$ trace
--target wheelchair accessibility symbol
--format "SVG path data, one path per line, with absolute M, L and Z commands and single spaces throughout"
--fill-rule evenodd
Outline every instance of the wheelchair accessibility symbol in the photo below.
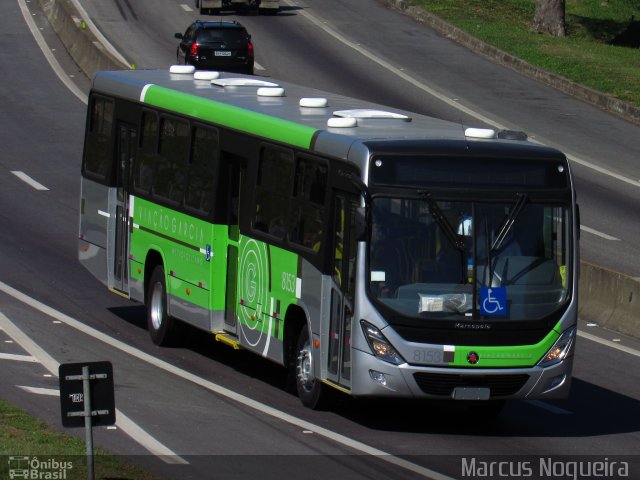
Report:
M 506 316 L 507 314 L 506 287 L 481 287 L 480 294 L 480 314 L 487 316 Z

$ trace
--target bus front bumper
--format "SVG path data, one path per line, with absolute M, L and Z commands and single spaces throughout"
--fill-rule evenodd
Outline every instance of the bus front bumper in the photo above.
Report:
M 351 394 L 355 397 L 392 397 L 441 400 L 458 399 L 470 400 L 475 395 L 480 399 L 549 399 L 566 398 L 569 394 L 573 356 L 569 356 L 559 363 L 545 368 L 539 367 L 489 369 L 475 368 L 451 368 L 420 366 L 407 364 L 395 365 L 382 361 L 370 354 L 353 348 L 352 354 L 353 374 Z

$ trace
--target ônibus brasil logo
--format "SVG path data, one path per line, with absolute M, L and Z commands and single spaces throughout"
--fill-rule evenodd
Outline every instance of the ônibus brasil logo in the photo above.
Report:
M 68 478 L 67 475 L 68 471 L 73 469 L 73 462 L 69 461 L 63 461 L 51 458 L 41 459 L 37 457 L 23 456 L 10 456 L 8 460 L 9 470 L 9 479 L 15 479 L 19 478 L 28 479 L 37 479 L 64 480 Z

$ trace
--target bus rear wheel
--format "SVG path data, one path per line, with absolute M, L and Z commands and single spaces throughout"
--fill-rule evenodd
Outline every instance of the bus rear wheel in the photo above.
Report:
M 178 330 L 177 320 L 169 316 L 167 310 L 167 299 L 165 277 L 163 266 L 157 266 L 153 271 L 148 286 L 146 301 L 147 319 L 147 323 L 150 336 L 152 340 L 156 345 L 165 346 L 170 344 L 175 341 Z
M 303 327 L 298 337 L 296 352 L 296 359 L 294 364 L 295 370 L 296 387 L 298 395 L 303 404 L 307 407 L 318 410 L 327 407 L 329 393 L 326 387 L 322 384 L 321 380 L 315 377 L 314 368 L 314 358 L 312 350 L 312 343 L 308 329 Z

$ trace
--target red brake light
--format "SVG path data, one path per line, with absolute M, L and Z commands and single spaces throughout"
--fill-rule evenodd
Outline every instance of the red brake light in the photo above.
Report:
M 249 58 L 254 58 L 254 48 L 251 42 L 249 40 L 248 45 L 247 53 Z
M 197 43 L 193 43 L 191 46 L 190 51 L 190 55 L 195 56 L 199 55 L 198 54 L 198 45 Z

